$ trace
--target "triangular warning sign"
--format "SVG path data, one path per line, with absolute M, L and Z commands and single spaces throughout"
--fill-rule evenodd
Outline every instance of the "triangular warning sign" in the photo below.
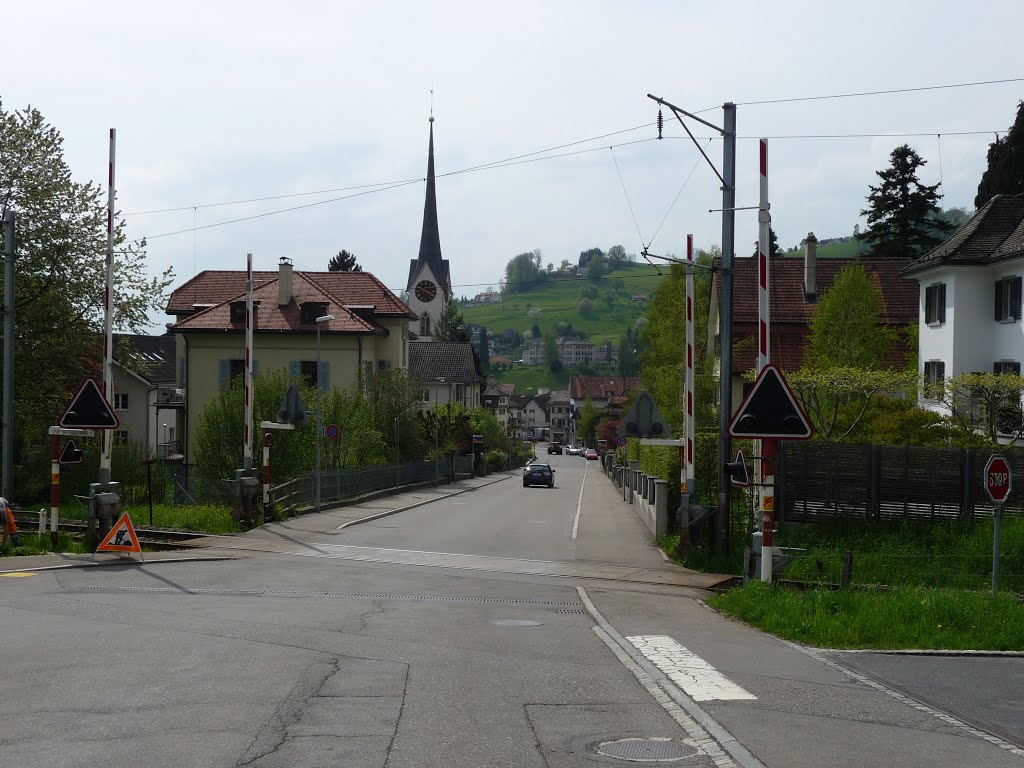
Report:
M 775 366 L 769 364 L 764 367 L 729 425 L 729 436 L 741 438 L 809 439 L 813 434 L 813 428 L 781 373 Z
M 59 421 L 60 426 L 67 428 L 106 429 L 113 429 L 118 426 L 119 420 L 99 389 L 95 381 L 91 379 L 86 379 L 75 397 Z
M 96 551 L 132 552 L 141 554 L 141 547 L 128 513 L 123 513 L 97 548 Z
M 83 452 L 77 446 L 74 440 L 69 439 L 65 445 L 59 457 L 59 464 L 64 465 L 82 463 L 84 456 Z

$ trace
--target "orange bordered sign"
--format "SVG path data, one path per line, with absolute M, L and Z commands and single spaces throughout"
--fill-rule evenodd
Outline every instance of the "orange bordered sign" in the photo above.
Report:
M 141 554 L 141 547 L 128 513 L 122 514 L 115 524 L 97 547 L 96 551 L 131 552 Z

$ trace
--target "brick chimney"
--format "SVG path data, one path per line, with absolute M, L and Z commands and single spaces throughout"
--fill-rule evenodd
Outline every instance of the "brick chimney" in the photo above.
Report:
M 278 302 L 280 307 L 284 307 L 291 303 L 292 297 L 292 278 L 293 266 L 291 260 L 287 257 L 281 257 L 279 261 L 279 297 Z
M 817 303 L 816 276 L 816 253 L 818 241 L 813 232 L 809 232 L 804 240 L 805 256 L 804 286 L 805 300 L 808 303 Z

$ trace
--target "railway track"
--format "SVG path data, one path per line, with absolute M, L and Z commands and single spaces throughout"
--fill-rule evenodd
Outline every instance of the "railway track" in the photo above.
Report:
M 183 549 L 190 548 L 187 541 L 204 535 L 196 532 L 134 527 L 141 545 L 151 550 L 162 549 Z M 88 528 L 88 522 L 80 520 L 70 520 L 64 519 L 58 521 L 58 530 L 74 537 L 83 537 Z M 38 515 L 23 514 L 15 514 L 15 518 L 20 533 L 31 534 L 38 531 Z M 48 531 L 48 517 L 46 523 Z

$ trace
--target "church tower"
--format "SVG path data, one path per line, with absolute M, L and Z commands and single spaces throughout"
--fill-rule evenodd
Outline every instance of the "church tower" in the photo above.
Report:
M 434 167 L 433 124 L 434 119 L 431 114 L 425 201 L 422 229 L 418 258 L 411 261 L 407 289 L 409 307 L 419 315 L 419 320 L 410 322 L 410 330 L 419 336 L 420 340 L 430 341 L 437 323 L 445 306 L 452 296 L 449 266 L 449 260 L 442 259 L 437 216 Z

